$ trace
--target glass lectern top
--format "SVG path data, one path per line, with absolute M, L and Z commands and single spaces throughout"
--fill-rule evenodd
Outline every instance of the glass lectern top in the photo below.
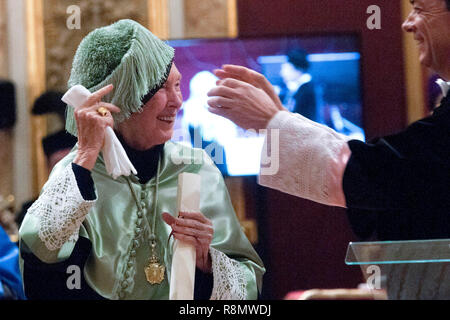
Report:
M 400 241 L 365 242 L 350 242 L 347 251 L 345 262 L 348 265 L 379 264 L 393 264 L 416 263 L 435 263 L 450 262 L 450 239 L 439 239 L 437 240 Z

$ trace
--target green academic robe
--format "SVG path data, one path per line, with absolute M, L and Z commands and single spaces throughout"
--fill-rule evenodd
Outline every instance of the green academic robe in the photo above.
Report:
M 168 299 L 173 239 L 169 236 L 171 229 L 162 219 L 161 212 L 168 212 L 177 217 L 177 177 L 183 171 L 201 175 L 201 190 L 200 211 L 213 222 L 214 234 L 211 247 L 227 256 L 234 264 L 239 266 L 236 270 L 224 268 L 223 272 L 237 272 L 246 282 L 246 299 L 256 299 L 262 284 L 262 277 L 265 270 L 262 262 L 243 232 L 233 209 L 225 183 L 219 171 L 203 150 L 189 147 L 168 141 L 165 145 L 161 156 L 158 197 L 156 208 L 156 234 L 159 257 L 167 272 L 163 282 L 157 286 L 147 283 L 144 271 L 150 257 L 149 232 L 155 206 L 155 198 L 156 176 L 144 184 L 140 184 L 136 176 L 113 178 L 107 174 L 102 156 L 99 156 L 95 166 L 91 172 L 95 187 L 96 199 L 86 215 L 79 230 L 79 236 L 86 238 L 92 243 L 92 250 L 84 268 L 84 275 L 89 286 L 102 296 L 109 299 Z M 40 260 L 49 264 L 62 261 L 69 257 L 76 243 L 76 239 L 68 239 L 61 248 L 49 250 L 39 235 L 41 220 L 39 213 L 29 212 L 25 217 L 20 232 L 20 239 Z M 57 164 L 43 190 L 50 188 L 56 176 L 66 173 L 76 154 L 76 148 Z M 131 184 L 143 209 L 143 215 L 138 210 L 137 205 L 126 179 L 130 179 Z M 227 276 L 221 275 L 219 281 L 226 281 Z M 230 279 L 237 276 L 233 274 Z

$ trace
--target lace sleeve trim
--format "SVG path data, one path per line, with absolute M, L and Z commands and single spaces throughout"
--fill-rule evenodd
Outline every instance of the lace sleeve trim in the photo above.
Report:
M 347 144 L 348 138 L 323 125 L 316 123 L 299 115 L 286 112 L 279 112 L 269 124 L 263 147 L 261 163 L 265 161 L 263 157 L 271 152 L 271 156 L 278 164 L 278 171 L 265 173 L 261 170 L 258 181 L 262 185 L 277 189 L 290 194 L 325 204 L 345 207 L 345 199 L 342 188 L 342 177 L 351 152 Z M 272 139 L 272 129 L 279 134 L 274 135 L 275 139 Z
M 213 279 L 213 288 L 210 300 L 242 300 L 246 299 L 247 294 L 244 270 L 239 262 L 230 258 L 223 253 L 213 248 L 210 248 L 210 253 L 212 261 Z
M 47 249 L 52 251 L 60 249 L 67 241 L 74 242 L 78 240 L 80 227 L 90 209 L 94 205 L 95 201 L 87 201 L 83 199 L 77 185 L 76 179 L 71 166 L 69 165 L 58 175 L 49 180 L 40 196 L 29 209 L 27 214 L 35 215 L 39 218 L 38 234 L 39 238 L 45 245 Z

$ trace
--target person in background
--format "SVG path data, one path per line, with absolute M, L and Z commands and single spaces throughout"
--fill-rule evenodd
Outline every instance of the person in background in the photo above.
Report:
M 280 95 L 284 106 L 289 110 L 295 113 L 298 113 L 311 120 L 316 121 L 318 120 L 318 116 L 316 98 L 315 88 L 312 77 L 308 72 L 310 64 L 307 58 L 307 53 L 303 50 L 298 49 L 296 50 L 289 51 L 287 55 L 288 61 L 282 64 L 281 67 L 280 74 L 286 86 L 286 91 Z
M 0 300 L 24 300 L 26 299 L 23 288 L 22 280 L 19 268 L 19 251 L 17 245 L 11 241 L 8 235 L 0 225 Z
M 32 110 L 32 115 L 46 115 L 52 118 L 52 125 L 55 129 L 48 133 L 42 140 L 42 145 L 44 153 L 46 157 L 48 174 L 49 172 L 49 175 L 55 165 L 66 155 L 67 155 L 77 142 L 77 138 L 65 131 L 65 110 L 66 106 L 62 100 L 63 92 L 49 90 L 40 95 L 35 101 Z

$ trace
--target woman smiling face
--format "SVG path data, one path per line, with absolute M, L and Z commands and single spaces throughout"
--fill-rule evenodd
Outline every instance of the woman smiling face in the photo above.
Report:
M 117 125 L 117 129 L 127 143 L 133 148 L 137 150 L 146 150 L 156 145 L 161 144 L 171 139 L 176 116 L 182 104 L 182 94 L 180 88 L 181 74 L 173 63 L 167 80 L 161 89 L 158 90 L 155 94 L 144 106 L 142 112 L 133 114 L 129 119 Z

